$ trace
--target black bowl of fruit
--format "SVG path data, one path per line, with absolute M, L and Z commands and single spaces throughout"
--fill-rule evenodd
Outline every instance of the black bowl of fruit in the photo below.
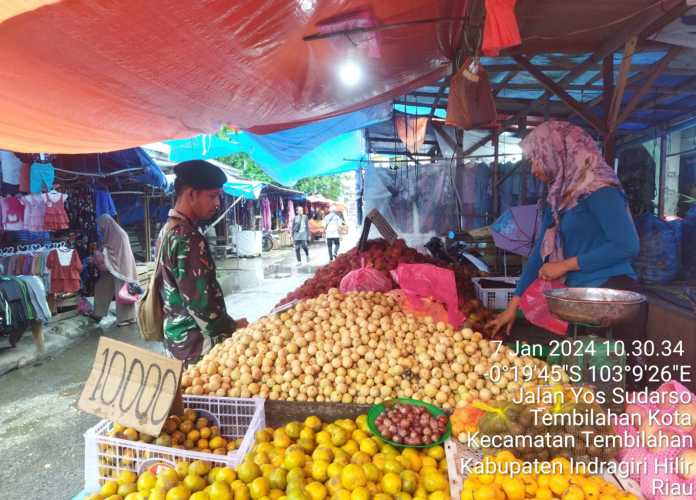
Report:
M 451 436 L 451 426 L 447 414 L 441 409 L 422 401 L 406 398 L 398 398 L 375 405 L 368 411 L 368 426 L 371 432 L 384 441 L 394 446 L 401 447 L 426 448 L 442 444 Z

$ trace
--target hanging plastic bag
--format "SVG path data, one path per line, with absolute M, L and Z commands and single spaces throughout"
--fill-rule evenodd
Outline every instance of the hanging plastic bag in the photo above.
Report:
M 459 303 L 454 271 L 429 264 L 399 264 L 396 270 L 392 271 L 392 276 L 409 299 L 411 305 L 415 310 L 422 311 L 427 307 L 423 299 L 430 298 L 445 305 L 449 324 L 454 328 L 459 328 L 466 318 L 459 309 Z
M 342 278 L 339 287 L 341 293 L 346 293 L 354 291 L 362 291 L 387 292 L 393 288 L 392 280 L 384 273 L 376 269 L 370 267 L 366 267 L 364 256 L 361 261 L 361 268 L 351 271 Z
M 140 296 L 139 294 L 134 294 L 129 288 L 129 284 L 124 282 L 119 291 L 116 297 L 116 302 L 124 305 L 135 304 L 139 300 Z
M 483 68 L 479 68 L 476 81 L 472 81 L 464 76 L 466 65 L 452 77 L 446 117 L 446 124 L 467 130 L 490 127 L 496 122 L 497 114 L 491 86 L 487 74 Z
M 568 328 L 568 323 L 552 314 L 549 308 L 544 292 L 548 290 L 567 287 L 563 283 L 557 280 L 551 281 L 536 279 L 527 289 L 521 297 L 520 302 L 520 306 L 526 318 L 530 323 L 560 335 L 566 335 Z

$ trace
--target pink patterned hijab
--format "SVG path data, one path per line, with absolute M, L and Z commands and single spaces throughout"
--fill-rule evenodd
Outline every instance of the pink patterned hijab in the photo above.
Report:
M 552 224 L 545 233 L 541 248 L 542 261 L 550 256 L 550 261 L 559 261 L 564 259 L 563 251 L 559 228 L 561 213 L 576 206 L 584 198 L 603 187 L 612 186 L 621 189 L 620 181 L 612 169 L 605 161 L 595 142 L 583 129 L 570 123 L 558 121 L 547 121 L 537 127 L 522 140 L 521 147 L 524 153 L 532 162 L 532 173 L 542 173 L 548 180 L 548 190 L 547 201 L 551 208 L 553 220 Z

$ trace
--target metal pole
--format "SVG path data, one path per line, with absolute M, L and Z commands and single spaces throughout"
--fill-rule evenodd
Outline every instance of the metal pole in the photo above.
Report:
M 659 175 L 658 198 L 658 216 L 662 217 L 665 213 L 665 195 L 667 172 L 667 149 L 668 145 L 667 142 L 668 134 L 666 131 L 662 131 L 660 138 L 660 156 Z
M 152 260 L 151 249 L 151 226 L 149 205 L 150 197 L 148 193 L 144 193 L 144 214 L 145 250 L 145 258 L 146 262 L 150 262 Z
M 498 183 L 499 171 L 499 135 L 497 130 L 493 134 L 492 140 L 494 152 L 493 169 L 492 168 L 493 186 L 492 194 L 493 202 L 492 213 L 494 218 L 498 217 L 499 205 L 499 187 Z

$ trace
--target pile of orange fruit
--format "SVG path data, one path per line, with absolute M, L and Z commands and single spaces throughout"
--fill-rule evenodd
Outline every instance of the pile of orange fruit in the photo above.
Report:
M 470 474 L 462 484 L 461 500 L 523 500 L 527 499 L 548 500 L 638 500 L 637 496 L 627 492 L 597 476 L 582 473 L 581 467 L 573 471 L 569 459 L 560 457 L 551 460 L 555 473 L 522 473 L 515 475 L 509 473 L 504 462 L 519 461 L 510 451 L 501 451 L 497 455 L 484 457 L 484 462 L 494 462 L 501 465 L 499 473 L 490 473 Z

